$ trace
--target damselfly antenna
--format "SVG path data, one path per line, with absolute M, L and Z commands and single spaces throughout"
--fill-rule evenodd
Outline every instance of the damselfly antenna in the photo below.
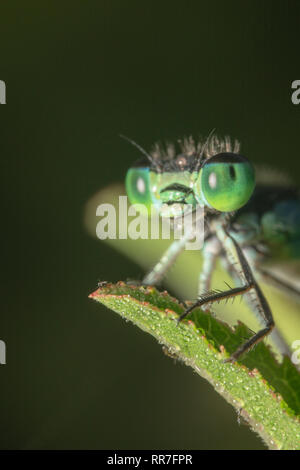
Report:
M 121 134 L 119 136 L 130 143 L 138 149 L 142 154 L 146 156 L 150 163 L 159 170 L 160 168 L 160 167 L 157 161 L 145 150 L 138 144 L 136 142 L 129 138 Z
M 206 149 L 210 139 L 216 129 L 214 129 L 216 128 L 212 129 L 207 138 L 205 142 L 200 148 L 195 157 L 196 162 L 194 170 L 196 172 L 198 172 L 201 166 L 205 149 Z

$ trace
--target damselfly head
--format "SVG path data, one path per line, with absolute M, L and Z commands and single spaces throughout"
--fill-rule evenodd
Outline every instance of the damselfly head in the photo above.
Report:
M 232 212 L 243 206 L 249 199 L 254 189 L 255 180 L 253 167 L 247 159 L 239 154 L 240 145 L 237 140 L 232 141 L 228 136 L 221 138 L 211 133 L 207 139 L 200 139 L 196 141 L 192 136 L 179 139 L 176 143 L 156 144 L 149 153 L 143 150 L 139 145 L 134 143 L 136 147 L 142 151 L 144 158 L 135 163 L 127 172 L 126 181 L 126 188 L 130 201 L 134 204 L 139 203 L 145 205 L 147 212 L 153 206 L 159 211 L 162 216 L 177 216 L 181 210 L 183 214 L 186 204 L 194 210 L 198 204 L 205 206 L 207 210 L 223 212 Z

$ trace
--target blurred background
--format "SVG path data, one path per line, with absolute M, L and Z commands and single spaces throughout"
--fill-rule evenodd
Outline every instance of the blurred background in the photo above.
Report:
M 123 182 L 127 169 L 138 156 L 136 151 L 117 136 L 121 133 L 134 139 L 147 149 L 157 140 L 199 133 L 206 135 L 215 127 L 220 134 L 227 133 L 241 140 L 243 153 L 256 163 L 261 162 L 291 173 L 299 185 L 300 181 L 299 137 L 300 107 L 291 103 L 291 82 L 300 78 L 299 55 L 299 21 L 300 5 L 298 1 L 166 1 L 104 0 L 17 1 L 1 2 L 0 78 L 7 85 L 7 104 L 0 108 L 1 135 L 2 241 L 2 289 L 0 336 L 7 346 L 7 364 L 0 367 L 0 448 L 37 449 L 263 449 L 264 445 L 248 427 L 239 424 L 234 410 L 198 375 L 164 355 L 155 340 L 87 297 L 96 288 L 98 279 L 112 281 L 141 277 L 141 267 L 109 246 L 89 236 L 83 224 L 85 204 L 94 193 L 110 184 Z

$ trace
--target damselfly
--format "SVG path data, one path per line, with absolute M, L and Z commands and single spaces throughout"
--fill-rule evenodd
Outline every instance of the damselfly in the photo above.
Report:
M 175 220 L 183 214 L 187 204 L 195 211 L 198 205 L 203 206 L 205 226 L 203 250 L 203 264 L 199 277 L 199 298 L 178 318 L 179 322 L 188 315 L 197 307 L 205 308 L 215 302 L 245 294 L 251 309 L 261 321 L 263 327 L 236 350 L 227 361 L 234 361 L 269 334 L 275 327 L 271 310 L 258 282 L 263 281 L 277 286 L 298 295 L 299 291 L 288 282 L 284 281 L 273 272 L 263 268 L 266 261 L 276 261 L 300 257 L 300 209 L 299 192 L 295 187 L 286 184 L 284 179 L 268 177 L 261 181 L 255 177 L 255 170 L 249 160 L 240 154 L 240 143 L 227 137 L 221 138 L 211 134 L 205 141 L 196 141 L 191 137 L 180 140 L 175 144 L 157 145 L 148 153 L 136 143 L 130 140 L 144 156 L 127 171 L 126 182 L 127 193 L 131 204 L 143 204 L 149 209 L 154 205 L 162 217 L 168 216 Z M 184 248 L 186 239 L 174 241 L 151 271 L 143 279 L 142 284 L 154 285 L 159 282 Z M 222 263 L 238 285 L 222 291 L 211 289 L 211 280 L 217 259 L 221 259 Z

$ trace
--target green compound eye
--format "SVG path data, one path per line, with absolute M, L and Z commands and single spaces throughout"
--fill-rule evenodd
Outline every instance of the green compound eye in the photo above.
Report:
M 131 204 L 141 204 L 145 205 L 145 213 L 150 212 L 152 204 L 153 204 L 152 193 L 150 189 L 150 174 L 149 167 L 142 161 L 140 161 L 127 171 L 125 183 L 128 197 Z
M 247 159 L 240 155 L 232 153 L 220 153 L 210 158 L 204 165 L 201 170 L 199 175 L 201 192 L 206 203 L 211 207 L 219 211 L 224 212 L 234 211 L 246 204 L 253 192 L 255 185 L 255 175 L 253 167 Z

